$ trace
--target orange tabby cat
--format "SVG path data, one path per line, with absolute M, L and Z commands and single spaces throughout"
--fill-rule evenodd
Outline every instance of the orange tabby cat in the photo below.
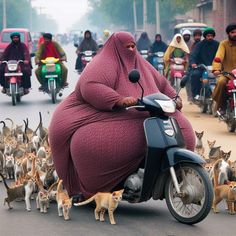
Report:
M 95 200 L 96 204 L 96 207 L 94 212 L 96 220 L 105 221 L 104 216 L 106 209 L 108 209 L 109 217 L 111 225 L 112 224 L 116 224 L 113 213 L 116 208 L 117 208 L 119 201 L 121 201 L 124 189 L 121 190 L 112 192 L 113 193 L 103 192 L 99 192 L 97 193 L 93 196 L 85 201 L 78 203 L 74 203 L 75 206 L 78 206 L 85 205 Z
M 70 211 L 72 204 L 72 198 L 69 198 L 69 196 L 67 192 L 62 186 L 62 180 L 59 180 L 59 182 L 57 188 L 57 192 L 56 197 L 58 208 L 58 215 L 60 216 L 64 216 L 65 221 L 70 219 Z
M 219 211 L 217 208 L 217 204 L 221 202 L 223 199 L 227 199 L 226 200 L 230 214 L 235 214 L 235 210 L 236 206 L 235 207 L 236 195 L 236 182 L 233 181 L 226 184 L 220 185 L 218 185 L 218 180 L 219 174 L 216 167 L 218 166 L 221 161 L 222 160 L 217 160 L 219 161 L 216 161 L 213 167 L 213 171 L 214 183 L 213 185 L 214 189 L 214 195 L 213 206 L 212 206 L 214 213 L 218 213 Z

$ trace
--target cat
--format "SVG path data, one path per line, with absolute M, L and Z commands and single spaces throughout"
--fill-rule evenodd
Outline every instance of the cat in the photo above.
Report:
M 221 146 L 217 146 L 219 147 L 212 147 L 209 152 L 209 159 L 214 160 L 216 160 L 220 158 L 221 156 Z
M 211 141 L 207 140 L 207 144 L 208 142 L 209 149 L 213 148 L 216 142 L 216 140 Z
M 6 127 L 6 123 L 4 121 L 0 121 L 0 123 L 4 124 L 3 125 L 2 129 L 2 133 L 4 137 L 11 136 L 11 130 L 7 125 Z
M 227 152 L 224 152 L 222 149 L 220 152 L 220 157 L 227 162 L 229 159 L 231 155 L 231 151 Z
M 62 183 L 64 181 L 60 180 L 59 181 L 57 188 L 57 191 L 56 198 L 58 210 L 58 214 L 61 218 L 63 215 L 65 220 L 69 220 L 70 218 L 70 210 L 72 206 L 72 198 L 70 198 L 66 190 L 64 188 L 63 190 Z
M 49 208 L 50 194 L 51 190 L 53 190 L 53 189 L 58 183 L 56 182 L 51 185 L 48 190 L 45 190 L 42 181 L 40 179 L 39 174 L 40 173 L 36 172 L 36 182 L 38 186 L 39 190 L 38 194 L 36 198 L 36 203 L 37 209 L 40 209 L 40 212 L 43 213 L 47 213 L 47 209 Z
M 80 206 L 85 205 L 95 200 L 96 204 L 96 207 L 94 212 L 96 221 L 97 220 L 104 221 L 104 215 L 107 208 L 108 210 L 110 222 L 112 224 L 116 224 L 113 214 L 114 210 L 117 208 L 118 204 L 121 200 L 124 189 L 121 190 L 112 192 L 113 193 L 103 192 L 99 192 L 97 193 L 93 196 L 85 201 L 78 203 L 74 203 L 75 206 Z
M 223 185 L 217 186 L 214 188 L 214 192 L 213 209 L 214 213 L 218 213 L 219 211 L 217 207 L 217 204 L 221 202 L 225 198 L 227 203 L 229 214 L 235 214 L 236 208 L 236 182 L 228 182 L 228 183 Z
M 200 132 L 195 131 L 195 133 L 197 140 L 195 148 L 196 153 L 203 157 L 204 159 L 204 156 L 205 148 L 203 147 L 202 138 L 204 134 L 204 131 Z
M 4 200 L 4 204 L 7 203 L 10 210 L 12 207 L 10 203 L 15 200 L 18 199 L 25 198 L 26 208 L 27 211 L 31 211 L 30 197 L 33 192 L 33 181 L 31 178 L 25 179 L 24 184 L 11 188 L 7 185 L 5 178 L 1 172 L 0 175 L 2 177 L 4 185 L 7 191 L 7 196 Z
M 9 155 L 5 155 L 5 172 L 8 180 L 9 179 L 14 179 L 15 175 L 14 177 L 14 168 L 15 160 L 13 156 L 13 154 Z

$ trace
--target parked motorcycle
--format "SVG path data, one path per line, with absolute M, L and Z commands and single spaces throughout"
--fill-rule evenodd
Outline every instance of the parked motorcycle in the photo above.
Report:
M 164 56 L 164 52 L 158 51 L 160 52 L 150 53 L 150 55 L 152 58 L 152 63 L 151 61 L 152 65 L 156 68 L 156 71 L 157 69 L 162 76 L 164 73 L 164 62 L 163 58 Z
M 179 91 L 180 87 L 180 83 L 182 79 L 185 74 L 185 60 L 181 58 L 177 57 L 170 59 L 170 81 L 172 86 L 173 86 L 176 91 Z
M 6 88 L 6 95 L 10 96 L 12 101 L 12 105 L 14 106 L 19 102 L 21 101 L 21 98 L 24 94 L 24 90 L 22 86 L 22 78 L 23 74 L 21 71 L 20 63 L 24 63 L 23 62 L 22 60 L 15 61 L 17 60 L 11 60 L 7 61 L 3 61 L 1 62 L 6 64 L 6 66 L 5 73 L 4 73 Z
M 199 104 L 200 110 L 203 113 L 213 114 L 213 107 L 212 109 L 213 100 L 211 97 L 211 96 L 216 84 L 216 79 L 213 73 L 212 72 L 212 66 L 206 66 L 203 64 L 201 64 L 197 66 L 203 70 L 201 80 L 202 87 L 201 88 L 199 97 L 197 101 L 198 106 Z
M 205 161 L 200 156 L 193 152 L 186 150 L 181 131 L 175 119 L 166 115 L 175 112 L 175 102 L 164 94 L 160 93 L 153 94 L 143 97 L 144 91 L 139 81 L 140 75 L 137 70 L 132 70 L 129 75 L 129 80 L 133 83 L 138 83 L 142 91 L 142 95 L 137 104 L 126 108 L 127 109 L 135 109 L 141 112 L 149 112 L 150 116 L 144 122 L 144 129 L 147 146 L 145 161 L 136 173 L 134 173 L 127 178 L 124 183 L 124 188 L 123 199 L 131 203 L 137 203 L 146 201 L 152 198 L 155 200 L 161 200 L 165 199 L 169 210 L 174 218 L 176 218 L 179 222 L 187 224 L 194 224 L 203 220 L 208 214 L 211 209 L 213 198 L 213 192 L 211 183 L 208 175 L 202 165 Z M 184 87 L 186 80 L 183 79 L 179 86 Z
M 64 88 L 62 85 L 61 68 L 60 64 L 57 62 L 59 62 L 59 58 L 49 57 L 45 58 L 47 59 L 41 60 L 42 66 L 42 70 L 41 72 L 42 76 L 42 80 L 45 82 L 41 85 L 43 86 L 43 90 L 40 90 L 43 92 L 49 94 L 49 95 L 51 98 L 53 104 L 56 103 L 57 97 L 57 93 L 60 97 L 62 96 L 62 92 L 61 92 Z

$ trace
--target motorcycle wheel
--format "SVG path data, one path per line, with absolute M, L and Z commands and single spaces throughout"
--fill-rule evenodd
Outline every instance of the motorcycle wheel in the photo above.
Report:
M 206 113 L 207 111 L 208 106 L 204 100 L 200 106 L 200 112 L 202 113 Z
M 21 97 L 20 94 L 17 94 L 16 97 L 17 102 L 20 102 L 21 101 Z
M 174 88 L 176 92 L 178 92 L 180 88 L 180 84 L 181 80 L 180 78 L 175 78 L 174 81 L 175 81 Z
M 227 121 L 227 127 L 229 132 L 232 133 L 235 131 L 236 127 L 236 121 L 233 117 L 228 123 Z
M 56 89 L 54 85 L 54 81 L 50 81 L 49 88 L 49 90 L 51 95 L 52 103 L 55 104 L 56 102 Z
M 213 100 L 211 107 L 212 109 L 212 114 L 215 118 L 216 117 L 218 116 L 216 106 L 216 102 Z
M 12 91 L 11 95 L 12 101 L 12 105 L 15 106 L 17 101 L 16 88 L 16 84 L 12 84 L 11 87 L 11 91 Z
M 201 166 L 189 163 L 186 163 L 176 168 L 176 174 L 179 185 L 181 191 L 184 195 L 179 197 L 173 183 L 171 176 L 167 179 L 165 187 L 165 196 L 167 205 L 170 212 L 175 219 L 182 223 L 192 225 L 190 224 L 195 224 L 203 220 L 207 216 L 211 209 L 213 200 L 213 192 L 212 185 L 210 181 L 209 177 L 205 170 Z

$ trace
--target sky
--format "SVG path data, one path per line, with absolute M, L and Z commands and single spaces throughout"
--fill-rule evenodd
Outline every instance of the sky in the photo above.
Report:
M 68 29 L 77 21 L 84 15 L 85 15 L 88 10 L 88 4 L 87 0 L 31 0 L 32 6 L 35 7 L 38 12 L 41 11 L 41 12 L 51 16 L 57 22 L 59 29 L 60 32 L 64 32 Z

